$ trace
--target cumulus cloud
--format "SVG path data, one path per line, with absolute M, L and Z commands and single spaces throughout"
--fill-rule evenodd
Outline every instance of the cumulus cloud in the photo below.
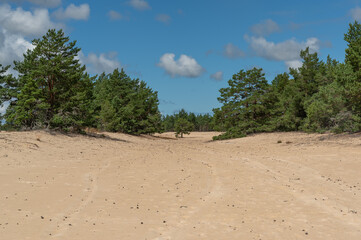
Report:
M 26 40 L 21 36 L 17 34 L 13 34 L 9 33 L 4 29 L 0 29 L 0 63 L 4 65 L 4 66 L 9 65 L 10 65 L 15 61 L 19 61 L 23 59 L 23 54 L 29 49 L 33 49 L 34 47 L 30 42 Z
M 5 102 L 2 104 L 0 104 L 0 114 L 1 116 L 6 113 L 6 110 L 10 103 L 9 102 Z
M 285 61 L 285 63 L 287 67 L 288 68 L 292 68 L 297 69 L 303 66 L 301 65 L 303 64 L 301 60 L 291 60 L 289 61 Z
M 107 54 L 103 53 L 99 55 L 99 56 L 93 53 L 88 54 L 88 56 L 84 55 L 82 51 L 79 54 L 79 59 L 82 64 L 86 65 L 88 71 L 97 74 L 104 72 L 109 73 L 113 71 L 114 69 L 119 68 L 121 67 L 120 63 L 116 58 L 116 53 L 112 52 Z
M 281 29 L 280 28 L 277 23 L 270 19 L 268 19 L 252 26 L 251 29 L 252 33 L 258 36 L 266 36 L 271 34 L 275 32 L 280 32 Z
M 90 8 L 88 4 L 82 4 L 78 6 L 74 5 L 75 4 L 70 4 L 65 10 L 62 8 L 60 8 L 53 13 L 53 16 L 60 20 L 70 19 L 81 20 L 86 20 L 89 18 L 90 12 Z
M 219 71 L 215 73 L 210 75 L 210 78 L 215 80 L 218 81 L 224 80 L 223 79 L 223 72 L 221 71 Z
M 144 0 L 130 0 L 128 3 L 133 7 L 138 10 L 146 10 L 151 9 L 150 5 Z
M 245 56 L 245 53 L 240 49 L 236 46 L 231 43 L 228 43 L 228 44 L 224 46 L 223 53 L 224 56 L 228 58 L 233 59 L 240 58 Z
M 123 17 L 119 12 L 112 10 L 111 9 L 108 13 L 109 18 L 112 20 L 119 20 L 123 18 Z
M 50 18 L 49 13 L 47 9 L 35 9 L 34 12 L 26 11 L 19 7 L 14 10 L 9 5 L 5 4 L 5 5 L 0 6 L 0 26 L 5 29 L 10 33 L 15 34 L 19 34 L 27 36 L 37 36 L 42 35 L 50 28 L 56 28 L 58 25 L 52 22 Z
M 55 7 L 60 5 L 61 4 L 61 0 L 0 0 L 0 2 L 12 2 L 16 3 L 29 2 L 33 4 L 34 4 L 45 7 Z
M 171 20 L 171 17 L 169 15 L 165 14 L 159 14 L 157 15 L 156 15 L 155 19 L 160 22 L 162 22 L 166 24 L 169 24 Z
M 310 52 L 319 52 L 321 43 L 317 38 L 309 38 L 303 42 L 298 42 L 294 39 L 290 39 L 283 42 L 277 43 L 272 42 L 268 41 L 263 37 L 250 37 L 246 36 L 245 38 L 249 43 L 251 49 L 257 56 L 262 57 L 269 60 L 280 61 L 284 61 L 287 66 L 299 66 L 300 62 L 300 56 L 299 58 L 300 51 L 309 46 Z
M 168 74 L 172 77 L 176 77 L 178 76 L 183 77 L 187 77 L 192 78 L 199 77 L 205 70 L 199 65 L 195 59 L 186 55 L 182 54 L 178 60 L 175 60 L 175 54 L 171 53 L 166 53 L 160 58 L 160 62 L 158 64 L 159 67 L 163 68 L 166 72 Z
M 15 61 L 20 61 L 23 59 L 23 55 L 28 49 L 32 49 L 35 47 L 25 37 L 37 37 L 43 35 L 50 28 L 55 28 L 59 26 L 51 21 L 48 10 L 44 9 L 34 9 L 33 12 L 24 10 L 19 7 L 13 10 L 8 4 L 0 5 L 0 63 L 4 65 L 11 65 L 15 59 Z M 12 73 L 12 70 L 8 71 Z

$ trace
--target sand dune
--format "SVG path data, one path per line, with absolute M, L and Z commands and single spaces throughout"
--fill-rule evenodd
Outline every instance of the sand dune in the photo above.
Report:
M 72 239 L 263 239 L 361 239 L 361 135 L 342 135 L 290 133 L 260 134 L 240 139 L 212 142 L 211 138 L 215 133 L 193 133 L 183 139 L 175 139 L 173 134 L 169 133 L 152 137 L 148 136 L 140 137 L 109 133 L 103 138 L 66 135 L 36 131 L 30 132 L 0 132 L 0 239 Z

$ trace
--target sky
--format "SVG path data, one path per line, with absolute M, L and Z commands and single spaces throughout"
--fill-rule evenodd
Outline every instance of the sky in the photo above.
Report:
M 301 63 L 299 56 L 300 50 L 309 47 L 312 52 L 317 52 L 324 61 L 328 55 L 339 61 L 344 61 L 344 51 L 347 46 L 343 38 L 348 28 L 348 24 L 356 20 L 361 22 L 361 1 L 353 0 L 334 1 L 334 0 L 273 1 L 259 0 L 248 1 L 226 0 L 184 0 L 180 1 L 152 0 L 85 1 L 51 0 L 0 0 L 0 64 L 5 65 L 11 64 L 15 60 L 22 60 L 23 53 L 32 47 L 31 41 L 44 35 L 50 28 L 63 29 L 67 36 L 76 41 L 81 50 L 79 58 L 92 76 L 103 72 L 110 73 L 116 68 L 123 68 L 130 77 L 144 80 L 153 90 L 157 91 L 160 103 L 159 107 L 162 114 L 172 114 L 182 109 L 199 114 L 212 113 L 212 109 L 221 106 L 217 100 L 220 88 L 227 87 L 227 81 L 237 72 L 255 67 L 262 67 L 267 79 L 270 83 L 276 75 L 288 71 L 289 67 L 298 68 Z

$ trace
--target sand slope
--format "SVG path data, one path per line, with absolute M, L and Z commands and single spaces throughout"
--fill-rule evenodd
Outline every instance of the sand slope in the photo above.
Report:
M 107 133 L 107 139 L 82 136 L 70 136 L 40 132 L 0 132 L 0 239 L 90 239 L 285 239 L 361 239 L 361 135 L 326 135 L 294 133 L 283 133 L 261 134 L 241 139 L 212 142 L 211 137 L 216 133 L 193 133 L 183 139 L 176 140 L 170 132 L 157 137 L 138 137 Z

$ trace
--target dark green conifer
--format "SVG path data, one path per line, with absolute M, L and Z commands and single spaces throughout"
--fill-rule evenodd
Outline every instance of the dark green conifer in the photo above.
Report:
M 145 82 L 138 79 L 132 79 L 122 70 L 115 69 L 112 73 L 107 75 L 103 73 L 97 79 L 94 91 L 96 97 L 95 101 L 95 105 L 98 112 L 98 127 L 108 131 L 117 131 L 132 134 L 146 134 L 158 132 L 161 130 L 161 116 L 158 107 L 158 101 L 157 92 L 148 87 Z
M 214 109 L 216 124 L 221 125 L 227 130 L 225 134 L 222 135 L 218 138 L 229 138 L 240 137 L 253 132 L 261 131 L 266 122 L 269 115 L 264 96 L 269 89 L 269 86 L 264 76 L 262 69 L 255 68 L 246 71 L 242 70 L 236 74 L 228 81 L 229 87 L 220 89 L 221 96 L 217 99 L 224 105 L 219 109 Z
M 179 118 L 175 123 L 175 134 L 177 138 L 180 134 L 180 136 L 182 139 L 184 134 L 188 134 L 188 136 L 193 129 L 194 129 L 194 125 L 186 119 L 184 118 Z
M 92 100 L 92 83 L 90 77 L 85 74 L 85 66 L 81 66 L 77 57 L 80 49 L 76 47 L 76 41 L 69 42 L 69 37 L 65 36 L 62 30 L 51 29 L 42 38 L 33 40 L 34 49 L 29 49 L 24 56 L 24 61 L 15 62 L 15 68 L 19 73 L 19 78 L 11 97 L 15 99 L 13 103 L 9 108 L 5 117 L 7 122 L 22 128 L 47 127 L 69 130 L 78 130 L 83 126 L 90 122 L 91 115 L 89 112 L 89 105 Z

